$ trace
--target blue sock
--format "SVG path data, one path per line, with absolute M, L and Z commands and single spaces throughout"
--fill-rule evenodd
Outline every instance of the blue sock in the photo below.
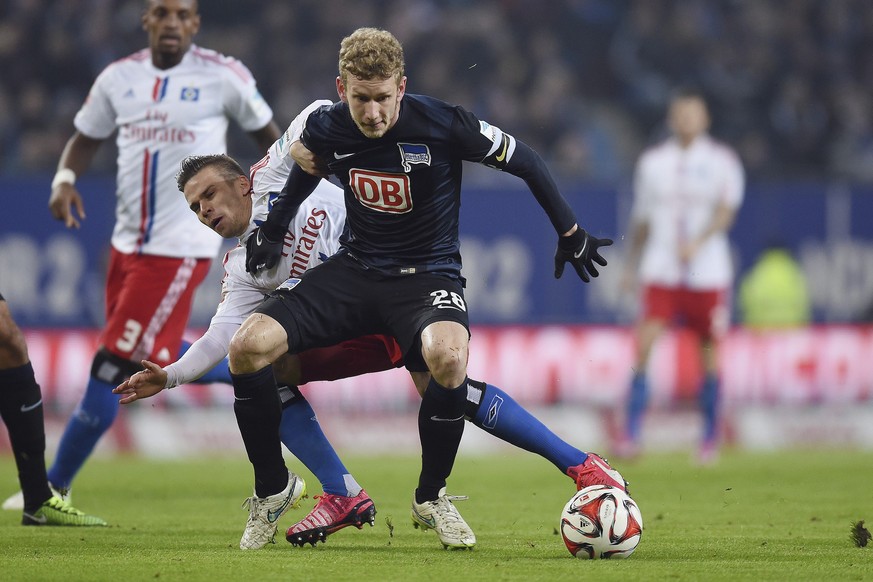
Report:
M 226 357 L 208 371 L 200 378 L 189 383 L 192 384 L 202 384 L 221 383 L 232 384 L 232 379 L 230 374 L 228 358 Z M 178 356 L 179 358 L 189 350 L 192 344 L 188 341 L 182 340 Z
M 709 372 L 705 377 L 700 393 L 699 402 L 704 421 L 703 442 L 713 442 L 716 437 L 717 430 L 718 400 L 719 385 L 717 376 Z
M 50 483 L 57 488 L 68 488 L 76 475 L 92 452 L 101 436 L 110 428 L 117 414 L 118 408 L 118 397 L 112 393 L 113 385 L 91 377 L 88 383 L 84 397 L 70 419 L 60 442 L 54 463 L 47 475 Z
M 476 413 L 472 420 L 473 424 L 501 439 L 518 447 L 537 454 L 552 462 L 565 475 L 568 468 L 584 463 L 588 455 L 562 440 L 506 393 L 493 385 L 486 384 Z
M 280 437 L 282 442 L 291 453 L 318 478 L 325 493 L 346 496 L 355 496 L 360 492 L 361 488 L 347 470 L 323 432 L 311 406 L 298 390 L 291 388 L 294 395 L 292 399 L 283 403 L 283 408 L 280 427 Z M 280 391 L 284 401 L 287 397 L 282 387 Z
M 638 442 L 640 437 L 643 416 L 648 403 L 648 390 L 645 373 L 637 373 L 633 377 L 630 387 L 630 391 L 627 406 L 626 436 L 633 442 Z

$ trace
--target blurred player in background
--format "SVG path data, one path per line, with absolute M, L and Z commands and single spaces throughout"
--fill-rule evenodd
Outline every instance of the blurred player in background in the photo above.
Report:
M 693 331 L 699 340 L 700 355 L 704 377 L 699 396 L 704 423 L 699 452 L 701 462 L 712 461 L 717 452 L 719 384 L 717 344 L 730 322 L 730 297 L 734 276 L 727 233 L 733 223 L 744 194 L 744 172 L 736 152 L 708 135 L 710 119 L 705 99 L 696 89 L 679 89 L 671 99 L 668 112 L 669 138 L 643 153 L 636 166 L 628 261 L 624 279 L 625 289 L 633 287 L 637 265 L 642 305 L 640 319 L 636 328 L 637 358 L 628 399 L 625 432 L 616 452 L 624 456 L 633 456 L 639 451 L 642 419 L 649 398 L 645 372 L 653 344 L 669 324 L 678 323 Z
M 462 161 L 470 160 L 523 177 L 559 233 L 554 275 L 559 278 L 567 261 L 584 281 L 599 274 L 594 264 L 607 264 L 597 250 L 612 241 L 596 239 L 577 226 L 574 213 L 556 187 L 540 157 L 527 145 L 459 108 L 425 96 L 405 94 L 403 50 L 396 38 L 386 31 L 363 28 L 342 40 L 336 86 L 341 102 L 320 108 L 307 117 L 299 146 L 329 163 L 329 171 L 343 183 L 347 218 L 339 252 L 298 280 L 292 279 L 267 298 L 245 322 L 231 340 L 229 355 L 236 397 L 246 397 L 247 414 L 239 425 L 249 452 L 256 448 L 259 456 L 253 462 L 260 495 L 275 495 L 288 474 L 275 435 L 279 419 L 273 363 L 282 355 L 379 332 L 395 337 L 403 351 L 405 367 L 414 374 L 430 375 L 419 412 L 422 469 L 412 503 L 412 519 L 417 526 L 435 530 L 445 547 L 474 547 L 476 538 L 445 492 L 463 431 L 469 381 L 466 373 L 469 327 L 459 250 L 458 229 Z M 270 212 L 271 219 L 280 203 L 293 207 L 305 199 L 319 181 L 296 166 L 291 170 L 287 190 Z M 281 251 L 281 228 L 277 235 L 261 229 L 248 249 L 253 268 Z
M 17 467 L 22 493 L 22 525 L 37 525 L 102 526 L 107 524 L 102 519 L 84 514 L 53 493 L 49 487 L 46 474 L 45 455 L 46 444 L 42 398 L 28 354 L 24 336 L 12 317 L 5 299 L 0 294 L 0 416 L 6 426 Z
M 225 152 L 229 118 L 235 121 L 253 137 L 263 152 L 281 135 L 271 109 L 261 96 L 248 69 L 238 60 L 192 44 L 200 26 L 197 0 L 146 0 L 141 23 L 148 36 L 149 47 L 109 65 L 97 78 L 75 120 L 75 131 L 61 155 L 49 202 L 51 213 L 69 228 L 78 228 L 85 215 L 82 198 L 73 184 L 86 171 L 101 143 L 117 131 L 118 158 L 116 215 L 106 287 L 106 322 L 84 396 L 67 425 L 48 476 L 53 488 L 64 496 L 98 441 L 116 418 L 118 403 L 111 390 L 140 368 L 143 358 L 167 364 L 178 356 L 194 293 L 220 248 L 221 238 L 201 225 L 187 208 L 176 187 L 175 176 L 180 161 L 189 154 Z

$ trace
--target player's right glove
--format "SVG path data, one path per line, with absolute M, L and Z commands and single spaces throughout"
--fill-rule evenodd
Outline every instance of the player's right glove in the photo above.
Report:
M 613 245 L 612 239 L 599 239 L 592 236 L 579 226 L 571 236 L 560 236 L 555 256 L 555 278 L 560 278 L 564 272 L 565 263 L 570 262 L 579 276 L 586 283 L 590 281 L 589 277 L 597 277 L 599 273 L 594 263 L 604 266 L 608 263 L 597 251 L 601 247 Z

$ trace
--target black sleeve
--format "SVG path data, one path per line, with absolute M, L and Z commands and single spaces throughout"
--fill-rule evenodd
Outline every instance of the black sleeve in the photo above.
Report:
M 524 180 L 538 202 L 542 206 L 559 235 L 569 231 L 577 222 L 574 212 L 558 189 L 546 165 L 540 156 L 526 144 L 494 126 L 479 120 L 476 116 L 460 107 L 457 107 L 452 125 L 452 139 L 466 160 L 475 161 L 492 168 L 507 172 Z
M 531 148 L 522 141 L 515 139 L 515 146 L 514 151 L 504 165 L 503 170 L 524 180 L 538 202 L 543 207 L 559 236 L 565 233 L 578 223 L 572 208 L 558 189 L 551 174 L 542 158 Z M 503 138 L 512 138 L 505 133 Z
M 313 191 L 317 187 L 320 177 L 311 175 L 301 169 L 298 165 L 294 164 L 283 188 L 273 204 L 265 221 L 261 226 L 261 230 L 268 239 L 275 241 L 283 238 L 300 205 Z

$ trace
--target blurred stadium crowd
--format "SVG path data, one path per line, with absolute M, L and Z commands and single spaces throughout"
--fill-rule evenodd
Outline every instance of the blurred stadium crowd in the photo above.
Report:
M 427 93 L 466 106 L 479 116 L 522 137 L 543 154 L 558 174 L 570 179 L 609 182 L 628 179 L 639 150 L 660 135 L 666 99 L 677 84 L 696 84 L 709 96 L 715 119 L 713 133 L 738 148 L 751 179 L 845 179 L 852 182 L 873 182 L 873 32 L 873 2 L 865 0 L 263 0 L 256 2 L 201 0 L 202 28 L 196 43 L 238 57 L 251 68 L 282 127 L 313 98 L 334 98 L 337 41 L 358 26 L 373 25 L 391 29 L 405 45 L 411 92 Z M 140 23 L 142 0 L 6 0 L 0 3 L 0 64 L 5 80 L 0 87 L 0 173 L 51 172 L 72 126 L 72 119 L 96 74 L 108 63 L 147 45 Z M 111 173 L 115 154 L 105 147 L 93 168 Z

